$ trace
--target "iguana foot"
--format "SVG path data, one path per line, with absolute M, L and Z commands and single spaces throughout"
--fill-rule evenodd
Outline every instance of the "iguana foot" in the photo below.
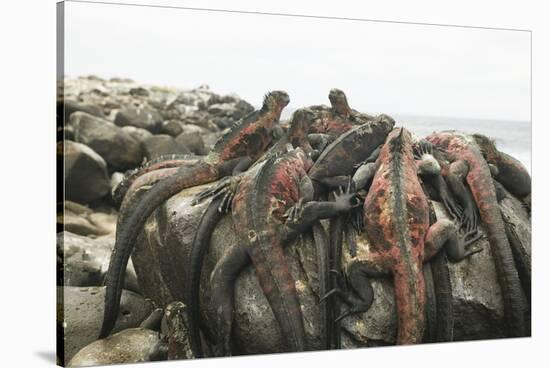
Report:
M 415 144 L 414 149 L 414 158 L 418 160 L 421 160 L 423 155 L 433 155 L 433 144 L 425 139 L 421 139 Z
M 329 291 L 320 299 L 319 304 L 331 297 L 337 297 L 347 305 L 348 309 L 337 317 L 333 323 L 337 323 L 348 316 L 367 312 L 372 304 L 374 295 L 372 287 L 367 279 L 365 274 L 356 274 L 352 271 L 349 276 L 348 280 L 352 289 L 356 291 L 355 293 L 347 289 L 346 284 L 346 279 L 337 270 L 328 271 L 336 275 L 338 286 Z
M 288 209 L 283 216 L 286 220 L 287 224 L 295 224 L 300 223 L 304 204 L 303 198 L 300 198 L 298 202 L 293 206 Z
M 224 213 L 229 212 L 233 198 L 236 192 L 240 180 L 240 176 L 230 176 L 223 179 L 216 185 L 201 192 L 196 195 L 191 204 L 195 205 L 199 203 L 210 196 L 214 199 L 222 197 L 222 199 L 219 206 L 218 211 Z
M 358 207 L 363 204 L 357 199 L 355 191 L 355 187 L 351 176 L 350 176 L 346 187 L 341 187 L 336 191 L 333 192 L 335 205 L 343 211 L 351 210 Z
M 469 233 L 473 231 L 477 231 L 478 227 L 478 215 L 475 206 L 471 205 L 468 205 L 464 210 L 464 211 L 461 218 L 460 217 L 461 223 L 461 227 L 468 233 Z
M 482 252 L 483 248 L 479 246 L 474 246 L 472 245 L 484 235 L 477 230 L 473 230 L 462 235 L 461 233 L 459 236 L 459 241 L 462 242 L 465 250 L 464 259 L 476 253 Z

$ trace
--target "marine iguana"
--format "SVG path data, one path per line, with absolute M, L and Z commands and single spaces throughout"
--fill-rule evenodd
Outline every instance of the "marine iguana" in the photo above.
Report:
M 377 160 L 375 174 L 364 204 L 364 221 L 371 252 L 359 254 L 347 269 L 347 278 L 353 291 L 345 292 L 337 287 L 327 294 L 325 298 L 335 294 L 351 307 L 336 319 L 340 320 L 351 314 L 364 312 L 368 310 L 373 300 L 373 291 L 369 278 L 382 276 L 389 273 L 393 276 L 398 319 L 397 344 L 407 344 L 420 343 L 423 337 L 424 323 L 425 288 L 422 265 L 444 247 L 451 261 L 458 261 L 480 250 L 472 247 L 464 249 L 480 237 L 477 233 L 467 233 L 463 238 L 459 238 L 456 227 L 450 220 L 440 220 L 429 226 L 429 205 L 417 175 L 417 167 L 413 154 L 413 144 L 411 134 L 403 128 L 397 128 L 389 134 Z
M 104 316 L 100 337 L 106 337 L 110 332 L 115 322 L 118 311 L 124 274 L 127 263 L 137 237 L 148 217 L 157 207 L 173 195 L 186 188 L 214 181 L 220 178 L 245 169 L 260 156 L 267 149 L 271 142 L 271 131 L 278 122 L 283 109 L 289 102 L 288 94 L 283 91 L 273 91 L 266 95 L 261 109 L 252 113 L 233 125 L 231 129 L 217 141 L 212 151 L 204 158 L 193 164 L 180 167 L 176 173 L 161 180 L 138 201 L 129 210 L 128 218 L 123 221 L 124 228 L 119 231 L 111 258 L 106 279 L 106 290 Z
M 356 126 L 374 119 L 374 117 L 363 113 L 360 113 L 350 107 L 345 94 L 342 90 L 335 88 L 330 90 L 328 97 L 331 105 L 330 110 L 326 111 L 321 110 L 319 113 L 319 118 L 310 128 L 309 133 L 326 134 L 333 138 L 335 138 Z
M 309 139 L 312 144 L 318 147 L 320 151 L 342 134 L 360 124 L 373 120 L 374 116 L 362 113 L 350 108 L 345 93 L 341 90 L 334 88 L 330 90 L 328 97 L 331 105 L 330 109 L 323 105 L 312 106 L 311 108 L 319 115 L 316 121 L 310 126 L 309 133 Z
M 283 250 L 284 246 L 319 219 L 328 218 L 351 208 L 354 194 L 341 192 L 334 202 L 313 202 L 313 185 L 306 173 L 313 161 L 299 148 L 282 155 L 275 155 L 248 171 L 242 176 L 232 202 L 232 216 L 236 230 L 242 243 L 229 249 L 215 267 L 210 279 L 213 308 L 216 312 L 219 341 L 218 346 L 222 356 L 230 352 L 230 340 L 233 317 L 233 285 L 237 276 L 251 261 L 285 339 L 289 351 L 305 351 L 305 332 L 302 315 L 293 280 L 288 267 Z
M 454 184 L 451 188 L 457 196 L 462 195 L 462 200 L 471 203 L 470 207 L 477 207 L 482 221 L 485 225 L 489 240 L 503 297 L 505 314 L 508 330 L 508 335 L 514 337 L 526 336 L 528 329 L 525 322 L 526 314 L 526 304 L 517 270 L 515 266 L 511 248 L 505 231 L 505 227 L 496 198 L 495 188 L 489 167 L 479 147 L 472 137 L 458 132 L 451 131 L 432 134 L 425 139 L 431 143 L 445 155 L 451 163 L 447 175 L 447 181 L 451 180 Z M 472 198 L 464 197 L 464 193 L 471 193 Z M 464 184 L 465 180 L 467 184 L 467 189 Z

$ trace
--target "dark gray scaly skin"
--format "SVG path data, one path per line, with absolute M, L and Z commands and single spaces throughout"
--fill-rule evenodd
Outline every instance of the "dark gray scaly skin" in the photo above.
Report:
M 350 306 L 349 310 L 341 315 L 338 320 L 348 315 L 367 311 L 372 303 L 374 294 L 370 282 L 370 277 L 379 277 L 389 273 L 393 275 L 398 319 L 397 344 L 412 344 L 422 342 L 424 327 L 425 289 L 422 263 L 429 260 L 444 247 L 451 261 L 458 261 L 480 250 L 471 248 L 466 251 L 465 247 L 477 239 L 474 233 L 465 235 L 463 239 L 459 238 L 456 227 L 450 221 L 440 220 L 430 226 L 428 201 L 417 176 L 417 166 L 414 159 L 411 133 L 402 128 L 390 132 L 375 164 L 374 177 L 364 205 L 364 221 L 370 246 L 367 258 L 358 257 L 348 266 L 347 277 L 353 292 L 345 292 L 339 289 L 333 289 L 326 297 L 334 294 L 340 297 Z
M 498 204 L 490 169 L 480 149 L 473 138 L 458 132 L 443 132 L 432 134 L 426 138 L 436 148 L 443 151 L 451 162 L 446 180 L 456 183 L 452 188 L 456 196 L 466 191 L 471 193 L 471 207 L 477 208 L 487 231 L 502 293 L 509 336 L 514 337 L 527 336 L 529 328 L 526 324 L 527 305 L 515 264 L 510 244 L 506 235 L 505 226 Z M 466 222 L 471 224 L 473 217 L 465 211 Z M 468 184 L 466 189 L 464 185 L 464 180 Z M 474 227 L 478 225 L 473 221 Z
M 106 289 L 104 318 L 100 337 L 105 337 L 111 332 L 118 313 L 123 280 L 126 267 L 137 237 L 148 217 L 155 209 L 173 195 L 187 188 L 211 182 L 235 172 L 245 169 L 263 154 L 271 143 L 272 129 L 278 123 L 282 109 L 288 104 L 289 98 L 286 92 L 274 91 L 266 95 L 262 109 L 251 113 L 233 126 L 230 131 L 220 138 L 215 145 L 214 149 L 204 158 L 192 164 L 180 167 L 176 173 L 163 179 L 157 183 L 138 201 L 128 211 L 128 218 L 122 221 L 123 228 L 118 231 L 114 250 L 112 254 L 106 279 Z

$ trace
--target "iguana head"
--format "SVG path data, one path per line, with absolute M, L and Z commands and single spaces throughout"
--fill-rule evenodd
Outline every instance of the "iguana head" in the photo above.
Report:
M 308 108 L 301 108 L 296 110 L 293 115 L 290 122 L 289 134 L 290 136 L 295 135 L 292 133 L 302 132 L 307 134 L 310 124 L 317 118 L 317 114 L 312 110 Z
M 269 111 L 273 112 L 279 115 L 283 109 L 287 106 L 290 101 L 289 95 L 284 91 L 271 91 L 266 94 L 263 101 L 262 111 L 266 112 Z
M 332 107 L 335 112 L 340 115 L 347 117 L 351 115 L 351 108 L 349 107 L 345 93 L 339 89 L 334 88 L 330 90 L 328 97 L 330 101 Z
M 482 153 L 486 160 L 493 163 L 498 155 L 498 151 L 495 142 L 486 136 L 481 134 L 473 134 L 472 136 L 479 147 Z

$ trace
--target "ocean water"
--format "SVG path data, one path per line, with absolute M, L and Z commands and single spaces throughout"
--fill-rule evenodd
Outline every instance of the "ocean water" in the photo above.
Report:
M 404 126 L 419 137 L 424 137 L 434 132 L 446 130 L 458 130 L 469 134 L 478 133 L 483 134 L 495 140 L 498 149 L 514 157 L 524 164 L 527 170 L 531 173 L 531 123 L 528 121 L 516 121 L 494 120 L 474 119 L 409 115 L 390 114 L 396 121 L 396 126 Z M 283 111 L 282 120 L 289 119 L 293 111 L 293 108 L 288 108 Z

